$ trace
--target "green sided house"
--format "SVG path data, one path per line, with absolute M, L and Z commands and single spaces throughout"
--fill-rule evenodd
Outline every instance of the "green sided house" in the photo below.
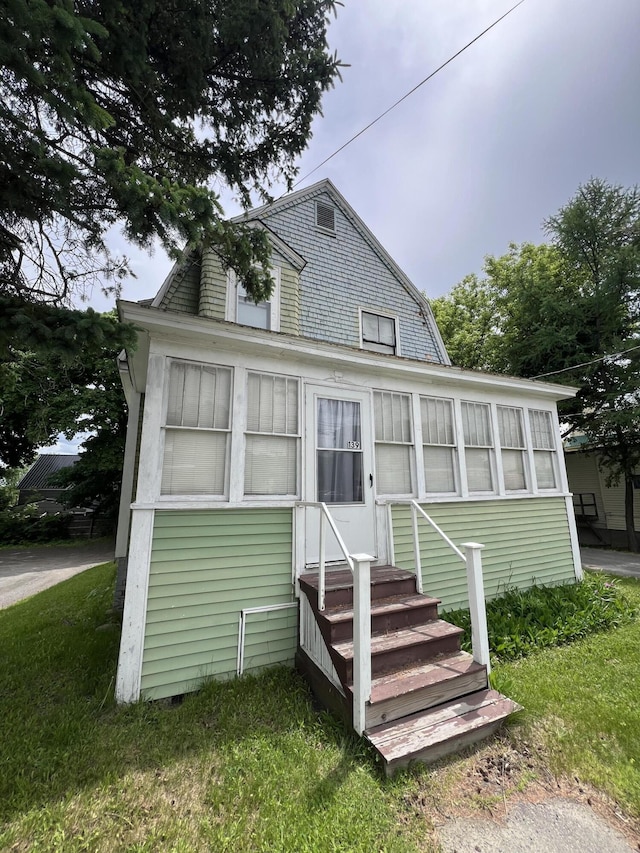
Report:
M 193 253 L 171 273 L 153 300 L 119 304 L 121 318 L 139 328 L 137 349 L 122 359 L 121 370 L 130 411 L 117 546 L 120 591 L 124 590 L 124 621 L 117 679 L 117 700 L 157 699 L 195 690 L 207 678 L 227 678 L 272 664 L 297 662 L 323 700 L 347 717 L 377 748 L 388 772 L 413 758 L 436 757 L 493 729 L 514 704 L 487 689 L 488 652 L 483 628 L 484 600 L 511 586 L 570 582 L 581 576 L 579 553 L 555 403 L 573 392 L 566 387 L 462 370 L 451 365 L 427 300 L 396 264 L 333 185 L 326 180 L 249 213 L 248 220 L 267 231 L 271 242 L 274 288 L 270 301 L 255 305 L 213 252 Z M 459 632 L 438 617 L 438 610 L 470 604 L 475 615 L 474 656 L 459 652 Z

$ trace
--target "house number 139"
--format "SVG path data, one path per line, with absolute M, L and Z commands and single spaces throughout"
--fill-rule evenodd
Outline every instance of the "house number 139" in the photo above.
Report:
M 347 444 L 348 449 L 352 449 L 359 450 L 360 448 L 360 442 L 358 441 L 348 441 Z

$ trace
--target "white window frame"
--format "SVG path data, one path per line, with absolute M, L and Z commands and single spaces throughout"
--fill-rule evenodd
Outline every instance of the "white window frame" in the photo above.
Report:
M 281 309 L 281 268 L 278 266 L 273 266 L 270 271 L 274 283 L 272 292 L 269 300 L 265 300 L 270 306 L 270 323 L 268 331 L 280 331 Z M 228 321 L 237 323 L 238 284 L 241 284 L 235 271 L 230 269 L 227 273 L 227 286 L 226 295 L 225 318 Z
M 164 381 L 161 434 L 159 485 L 159 500 L 166 502 L 180 500 L 216 502 L 226 503 L 229 499 L 232 461 L 232 448 L 234 425 L 235 372 L 233 366 L 172 357 L 166 359 L 166 368 Z M 221 493 L 188 492 L 172 493 L 162 492 L 162 476 L 164 468 L 166 437 L 169 432 L 225 433 L 227 435 L 224 466 L 223 489 Z M 169 409 L 171 370 L 172 364 L 227 370 L 230 375 L 228 427 L 224 428 L 191 426 L 184 426 L 167 423 Z
M 523 408 L 519 406 L 500 403 L 495 403 L 497 444 L 500 454 L 502 474 L 501 491 L 504 486 L 504 494 L 527 494 L 531 493 L 531 474 L 530 470 L 528 449 L 529 445 L 528 436 L 525 424 L 526 418 L 525 412 Z M 509 409 L 519 412 L 522 438 L 523 444 L 519 447 L 503 444 L 501 436 L 499 410 L 505 410 Z M 519 451 L 521 454 L 524 482 L 524 487 L 521 489 L 507 489 L 504 473 L 504 450 L 511 451 Z
M 413 403 L 413 395 L 409 392 L 377 388 L 373 390 L 372 405 L 374 441 L 374 457 L 376 468 L 376 494 L 389 498 L 398 497 L 414 497 L 416 493 L 415 454 L 415 437 L 416 433 L 414 420 Z M 409 427 L 410 431 L 410 441 L 392 441 L 376 438 L 375 407 L 375 394 L 389 394 L 408 398 Z M 378 469 L 378 463 L 377 450 L 378 446 L 396 446 L 409 448 L 409 470 L 410 492 L 384 492 L 379 488 L 380 480 Z
M 535 485 L 534 492 L 544 494 L 554 494 L 561 491 L 561 482 L 558 455 L 558 445 L 556 435 L 555 420 L 553 412 L 546 409 L 535 408 L 528 408 L 525 420 L 530 440 L 531 466 L 534 485 Z M 531 421 L 531 417 L 533 413 L 546 415 L 548 419 L 550 429 L 549 433 L 552 447 L 548 448 L 539 448 L 535 446 L 535 441 Z M 539 485 L 536 464 L 536 453 L 544 453 L 548 454 L 551 461 L 553 474 L 555 482 L 554 487 L 544 487 Z
M 302 413 L 302 385 L 300 377 L 247 368 L 245 378 L 245 400 L 243 426 L 242 461 L 242 486 L 243 500 L 255 502 L 285 500 L 296 500 L 300 498 L 302 478 L 301 463 Z M 295 440 L 296 452 L 295 464 L 296 468 L 296 493 L 278 494 L 251 494 L 245 492 L 246 446 L 246 436 L 280 436 Z M 259 376 L 268 376 L 297 382 L 297 433 L 278 433 L 248 430 L 249 378 L 251 374 Z
M 457 427 L 458 414 L 454 399 L 440 395 L 431 395 L 419 394 L 417 401 L 417 415 L 419 421 L 421 440 L 421 448 L 423 475 L 424 479 L 422 485 L 426 499 L 432 499 L 438 497 L 454 497 L 460 495 L 460 455 L 458 450 L 459 434 Z M 426 442 L 422 421 L 422 399 L 428 400 L 443 401 L 450 405 L 452 420 L 453 444 Z M 424 449 L 428 447 L 450 448 L 451 452 L 454 489 L 450 491 L 427 491 L 427 476 L 425 468 L 425 456 Z
M 382 310 L 359 306 L 359 322 L 360 348 L 367 352 L 379 354 L 391 354 L 372 349 L 368 347 L 364 340 L 363 331 L 363 313 L 392 320 L 394 323 L 395 349 L 394 355 L 401 356 L 399 329 L 399 322 L 397 314 Z
M 460 450 L 464 453 L 466 474 L 466 486 L 469 496 L 488 495 L 495 495 L 499 494 L 496 460 L 496 440 L 494 419 L 495 403 L 478 400 L 465 399 L 460 401 L 460 413 L 461 419 L 460 424 L 463 440 Z M 464 418 L 462 413 L 464 405 L 481 406 L 488 410 L 488 424 L 491 435 L 491 445 L 468 444 L 464 433 Z M 492 484 L 492 488 L 488 490 L 472 490 L 469 485 L 469 479 L 467 462 L 468 450 L 487 450 L 489 455 L 489 472 Z

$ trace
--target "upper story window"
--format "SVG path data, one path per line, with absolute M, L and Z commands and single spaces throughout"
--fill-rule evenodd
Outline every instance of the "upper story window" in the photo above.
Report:
M 494 492 L 493 471 L 493 441 L 489 405 L 484 403 L 461 402 L 468 489 L 470 493 L 477 492 Z
M 397 393 L 376 391 L 374 397 L 375 451 L 378 488 L 379 494 L 406 495 L 413 494 L 412 483 L 412 459 L 413 442 L 411 404 L 411 395 Z
M 361 325 L 362 347 L 369 350 L 382 353 L 397 354 L 397 339 L 396 318 L 361 310 Z
M 527 486 L 525 471 L 525 457 L 526 447 L 521 408 L 497 406 L 497 410 L 505 491 L 516 491 L 525 490 Z
M 335 235 L 336 231 L 335 207 L 331 204 L 317 200 L 315 208 L 315 222 L 317 227 L 321 230 Z
M 162 494 L 202 495 L 225 496 L 229 453 L 232 373 L 230 368 L 180 362 L 172 362 L 170 368 L 161 489 Z
M 451 399 L 420 397 L 425 485 L 426 493 L 455 493 L 457 489 L 456 484 L 456 444 L 453 403 Z
M 534 463 L 537 485 L 539 489 L 554 489 L 557 485 L 555 462 L 555 444 L 551 412 L 538 410 L 529 410 L 529 416 L 534 457 Z
M 280 327 L 280 267 L 275 267 L 271 271 L 274 284 L 270 299 L 256 304 L 247 292 L 233 271 L 229 271 L 227 289 L 226 319 L 240 324 L 257 328 L 275 331 L 279 331 Z

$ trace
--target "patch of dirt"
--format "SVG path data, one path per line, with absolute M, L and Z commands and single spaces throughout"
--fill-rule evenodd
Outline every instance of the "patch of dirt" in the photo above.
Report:
M 511 808 L 520 803 L 539 803 L 555 798 L 569 799 L 587 805 L 610 825 L 624 836 L 634 849 L 640 850 L 640 820 L 626 814 L 615 801 L 578 778 L 559 777 L 550 772 L 548 758 L 541 747 L 524 741 L 507 732 L 500 735 L 461 761 L 459 756 L 431 768 L 429 773 L 419 775 L 415 789 L 405 800 L 406 808 L 415 815 L 419 813 L 435 831 L 447 821 L 455 818 L 484 816 L 501 822 L 505 820 Z

